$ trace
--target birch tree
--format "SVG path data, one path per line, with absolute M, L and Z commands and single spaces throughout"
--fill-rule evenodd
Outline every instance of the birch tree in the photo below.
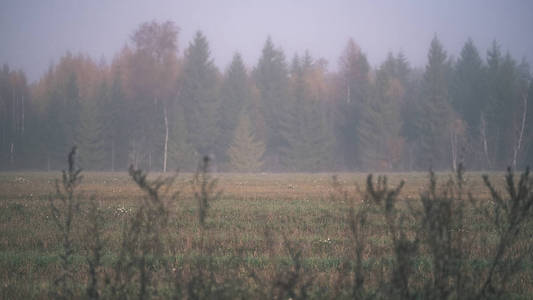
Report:
M 160 111 L 162 124 L 164 128 L 163 141 L 163 155 L 162 168 L 165 173 L 167 169 L 169 133 L 168 111 L 170 104 L 176 98 L 177 88 L 176 82 L 177 82 L 178 61 L 177 56 L 178 47 L 177 43 L 178 29 L 174 23 L 170 21 L 159 23 L 154 21 L 143 23 L 135 32 L 132 37 L 132 41 L 135 46 L 135 51 L 134 58 L 137 65 L 135 77 L 137 81 L 138 88 L 144 89 L 141 94 L 147 98 L 140 101 L 148 101 L 152 102 L 152 108 L 155 108 L 155 112 Z M 157 131 L 157 125 L 154 129 L 150 124 L 146 124 L 145 128 L 151 128 Z M 152 152 L 149 148 L 149 160 L 151 163 L 151 156 Z M 148 132 L 149 135 L 153 134 L 158 136 L 157 132 Z M 141 114 L 146 114 L 146 111 L 142 111 Z

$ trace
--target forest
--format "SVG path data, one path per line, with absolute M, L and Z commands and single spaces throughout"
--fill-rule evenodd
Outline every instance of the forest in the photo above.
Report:
M 23 70 L 13 70 L 5 63 L 0 71 L 0 170 L 58 170 L 64 168 L 64 157 L 73 145 L 78 146 L 81 169 L 100 171 L 122 171 L 131 166 L 149 171 L 194 170 L 200 158 L 206 155 L 211 158 L 214 170 L 224 172 L 295 172 L 455 170 L 461 162 L 469 170 L 502 170 L 509 166 L 520 169 L 533 163 L 533 115 L 531 71 L 527 60 L 513 57 L 495 40 L 487 51 L 477 48 L 473 40 L 469 38 L 458 55 L 448 53 L 436 34 L 428 47 L 426 68 L 413 68 L 402 52 L 390 53 L 379 66 L 371 66 L 355 39 L 348 39 L 337 63 L 313 56 L 313 49 L 288 57 L 272 37 L 266 37 L 260 57 L 255 65 L 247 67 L 238 51 L 224 70 L 219 70 L 213 61 L 207 36 L 199 30 L 187 46 L 178 45 L 179 28 L 173 21 L 151 21 L 139 25 L 110 62 L 83 54 L 66 53 L 35 82 L 29 83 Z
M 533 165 L 533 51 L 527 28 L 533 28 L 533 5 L 525 2 L 511 5 L 493 0 L 433 2 L 425 1 L 170 1 L 54 1 L 4 2 L 0 11 L 0 129 L 0 299 L 472 299 L 533 299 L 533 179 L 529 166 Z

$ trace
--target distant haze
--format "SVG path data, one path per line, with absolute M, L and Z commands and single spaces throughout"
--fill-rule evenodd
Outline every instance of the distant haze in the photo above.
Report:
M 108 63 L 130 38 L 131 34 L 141 22 L 153 20 L 163 21 L 168 20 L 174 21 L 181 30 L 179 36 L 180 54 L 186 48 L 195 32 L 202 29 L 210 44 L 212 56 L 217 66 L 223 70 L 230 61 L 234 52 L 239 51 L 250 68 L 256 64 L 267 36 L 271 36 L 274 43 L 283 48 L 288 60 L 297 52 L 301 53 L 308 49 L 314 57 L 321 57 L 329 61 L 329 69 L 337 69 L 339 55 L 351 36 L 367 55 L 371 65 L 376 66 L 382 62 L 389 51 L 402 51 L 414 67 L 425 66 L 427 50 L 432 37 L 437 34 L 448 53 L 456 57 L 467 38 L 471 36 L 483 57 L 492 40 L 499 41 L 503 51 L 509 51 L 515 57 L 533 61 L 533 1 L 527 0 L 505 1 L 486 0 L 464 1 L 459 0 L 447 1 L 323 1 L 285 0 L 253 1 L 240 0 L 218 1 L 111 1 L 47 0 L 31 1 L 3 0 L 0 5 L 0 64 L 8 63 L 12 68 L 24 70 L 31 82 L 37 80 L 45 71 L 51 63 L 56 62 L 66 51 L 85 53 L 98 60 L 103 56 Z

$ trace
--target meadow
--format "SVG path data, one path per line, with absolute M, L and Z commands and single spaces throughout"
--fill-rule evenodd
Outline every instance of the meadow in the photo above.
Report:
M 142 173 L 81 172 L 81 181 L 72 188 L 73 214 L 68 214 L 68 191 L 63 188 L 61 172 L 0 172 L 0 299 L 97 298 L 279 299 L 402 298 L 502 298 L 531 299 L 533 295 L 533 262 L 531 254 L 533 227 L 531 201 L 531 179 L 526 180 L 529 188 L 518 203 L 506 189 L 506 173 L 492 172 L 487 177 L 496 190 L 501 192 L 502 204 L 496 200 L 479 173 L 468 172 L 459 180 L 451 173 L 435 173 L 436 185 L 432 191 L 429 173 L 388 173 L 386 185 L 381 178 L 368 181 L 365 173 L 315 174 L 246 174 L 214 173 L 194 178 L 195 174 L 178 174 L 172 182 L 160 179 L 171 175 L 153 173 L 144 178 Z M 430 203 L 440 203 L 436 211 Z M 67 201 L 64 206 L 60 200 L 64 196 Z M 403 182 L 401 190 L 394 189 Z

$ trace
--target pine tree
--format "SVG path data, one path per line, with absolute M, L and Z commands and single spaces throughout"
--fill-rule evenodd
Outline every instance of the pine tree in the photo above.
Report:
M 236 129 L 232 144 L 231 145 L 228 150 L 228 155 L 230 158 L 230 164 L 233 170 L 239 172 L 255 172 L 260 171 L 263 165 L 262 157 L 263 157 L 265 151 L 265 147 L 263 143 L 259 141 L 256 141 L 255 136 L 251 127 L 250 121 L 244 109 L 240 114 L 239 123 Z

